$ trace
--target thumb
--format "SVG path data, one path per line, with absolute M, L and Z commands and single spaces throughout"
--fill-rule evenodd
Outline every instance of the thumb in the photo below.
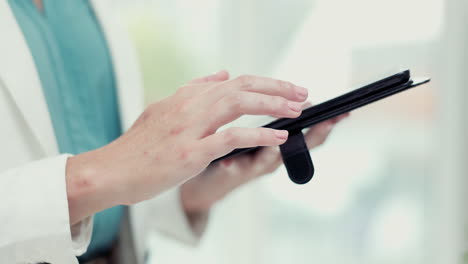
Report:
M 197 78 L 189 82 L 191 84 L 203 83 L 208 82 L 220 82 L 225 81 L 229 79 L 229 74 L 225 69 L 214 74 L 203 77 Z
M 309 101 L 306 101 L 302 106 L 302 108 L 303 110 L 307 108 L 311 107 L 315 104 L 313 104 Z

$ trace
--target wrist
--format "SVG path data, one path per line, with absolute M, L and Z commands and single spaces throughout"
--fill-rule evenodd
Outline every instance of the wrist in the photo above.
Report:
M 95 151 L 92 151 L 68 158 L 66 168 L 66 177 L 67 195 L 70 219 L 70 223 L 72 226 L 85 218 L 105 209 L 114 206 L 113 200 L 109 194 L 105 178 L 101 176 L 105 175 L 102 164 L 97 157 Z

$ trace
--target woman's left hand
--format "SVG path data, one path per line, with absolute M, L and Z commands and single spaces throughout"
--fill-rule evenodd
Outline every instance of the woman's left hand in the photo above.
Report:
M 282 164 L 282 158 L 278 147 L 265 147 L 253 155 L 242 155 L 218 162 L 209 166 L 206 170 L 182 185 L 181 190 L 182 202 L 185 210 L 188 215 L 202 213 L 208 211 L 211 207 L 214 204 L 236 188 L 250 181 L 259 177 L 273 172 Z M 324 143 L 335 125 L 337 123 L 348 116 L 350 114 L 344 114 L 333 119 L 328 120 L 316 125 L 309 129 L 305 135 L 308 148 L 312 149 Z

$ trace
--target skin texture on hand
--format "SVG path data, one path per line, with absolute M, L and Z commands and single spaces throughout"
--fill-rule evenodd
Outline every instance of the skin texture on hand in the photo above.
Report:
M 238 187 L 252 180 L 275 171 L 282 163 L 281 155 L 278 147 L 267 147 L 252 155 L 243 155 L 234 157 L 211 165 L 199 175 L 184 183 L 181 189 L 181 195 L 183 204 L 188 215 L 192 214 L 199 215 L 203 212 L 207 212 L 214 204 Z M 307 131 L 305 135 L 308 148 L 312 149 L 324 143 L 335 125 L 350 114 L 345 114 L 335 118 L 321 123 L 314 126 Z M 312 105 L 308 102 L 304 107 L 304 109 Z
M 99 149 L 68 158 L 67 167 L 67 188 L 71 225 L 94 213 L 118 204 L 132 204 L 148 199 L 201 173 L 214 160 L 238 148 L 261 146 L 278 146 L 287 140 L 288 132 L 265 128 L 232 128 L 219 132 L 218 128 L 246 114 L 253 115 L 270 115 L 280 117 L 294 118 L 300 115 L 302 110 L 301 106 L 307 97 L 307 89 L 283 81 L 253 76 L 241 76 L 230 80 L 227 72 L 223 71 L 214 75 L 198 79 L 182 87 L 173 95 L 150 105 L 127 132 L 115 141 Z

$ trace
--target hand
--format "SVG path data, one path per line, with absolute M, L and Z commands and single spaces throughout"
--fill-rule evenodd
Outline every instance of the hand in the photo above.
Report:
M 213 204 L 220 200 L 233 190 L 242 185 L 250 181 L 263 175 L 271 173 L 277 169 L 282 163 L 281 155 L 278 147 L 267 147 L 262 149 L 253 155 L 242 155 L 218 162 L 210 166 L 198 176 L 193 178 L 184 184 L 181 189 L 182 202 L 188 215 L 198 215 L 209 210 Z M 318 124 L 309 129 L 305 135 L 308 148 L 312 149 L 324 143 L 336 123 L 350 115 L 347 113 L 330 120 Z M 311 106 L 309 104 L 305 104 L 303 108 Z
M 293 118 L 300 115 L 302 102 L 307 99 L 307 90 L 287 82 L 254 76 L 243 76 L 230 80 L 227 72 L 221 72 L 215 75 L 195 80 L 179 89 L 175 94 L 159 102 L 154 103 L 148 107 L 131 128 L 122 136 L 110 144 L 99 149 L 69 158 L 67 165 L 67 186 L 71 223 L 76 222 L 93 213 L 118 204 L 133 204 L 150 198 L 199 174 L 214 160 L 238 148 L 261 146 L 278 146 L 287 140 L 287 131 L 281 131 L 265 128 L 232 128 L 219 132 L 218 128 L 246 114 L 253 115 L 269 115 Z

